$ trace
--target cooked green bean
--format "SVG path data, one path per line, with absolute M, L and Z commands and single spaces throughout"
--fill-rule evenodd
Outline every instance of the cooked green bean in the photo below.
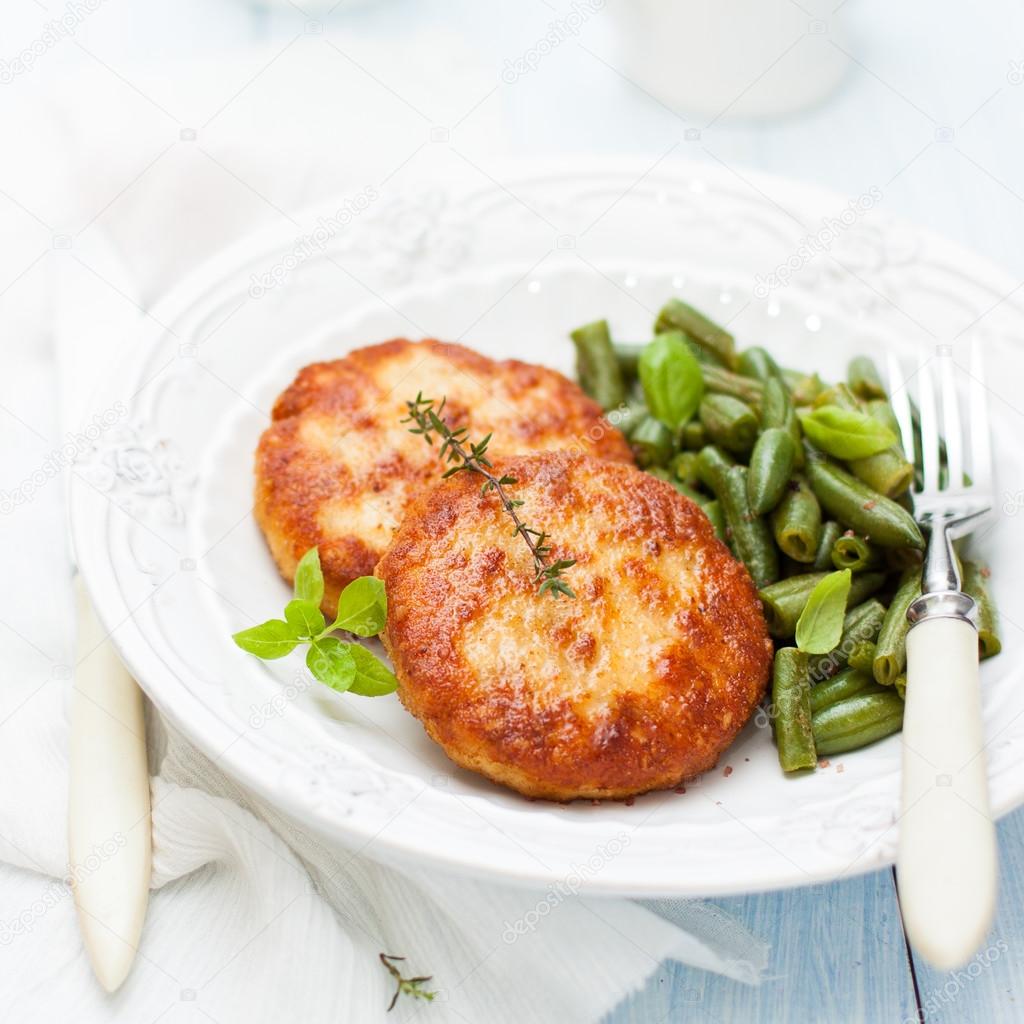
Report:
M 609 411 L 606 418 L 624 434 L 627 440 L 640 423 L 650 415 L 643 400 L 638 398 L 630 398 L 618 409 Z
M 811 713 L 816 714 L 830 706 L 864 691 L 884 692 L 875 682 L 870 673 L 859 671 L 851 667 L 843 670 L 831 678 L 811 687 L 810 698 Z
M 781 580 L 759 590 L 759 595 L 763 604 L 766 621 L 771 635 L 777 638 L 788 638 L 794 635 L 797 621 L 814 587 L 827 574 L 819 572 L 795 576 Z
M 888 609 L 876 642 L 876 651 L 873 667 L 873 673 L 876 681 L 883 685 L 891 686 L 906 667 L 906 637 L 909 630 L 907 612 L 911 604 L 921 593 L 921 570 L 906 570 Z
M 649 474 L 668 483 L 678 492 L 698 504 L 702 504 L 708 500 L 707 496 L 677 479 L 671 471 L 662 467 L 653 466 L 646 469 Z
M 761 408 L 762 429 L 783 428 L 789 433 L 796 447 L 795 464 L 798 468 L 802 468 L 804 461 L 804 451 L 802 441 L 802 431 L 797 414 L 790 399 L 789 393 L 781 379 L 775 376 L 766 381 Z
M 823 572 L 811 572 L 778 581 L 759 590 L 770 634 L 777 638 L 786 638 L 794 635 L 797 621 L 816 584 L 827 574 Z M 883 585 L 885 578 L 884 573 L 859 573 L 853 577 L 847 603 L 855 611 L 873 593 Z M 846 621 L 844 617 L 844 637 L 846 634 Z
M 835 405 L 853 411 L 863 411 L 862 405 L 854 394 L 846 384 L 840 382 L 823 388 L 816 396 L 812 404 L 815 409 L 830 405 Z
M 976 611 L 976 621 L 978 628 L 980 657 L 984 659 L 998 654 L 1002 648 L 998 628 L 998 618 L 996 609 L 987 589 L 984 570 L 974 562 L 965 560 L 962 564 L 963 591 L 975 601 Z
M 679 330 L 688 335 L 702 347 L 719 359 L 730 368 L 735 364 L 734 339 L 730 333 L 689 305 L 678 299 L 671 299 L 660 311 L 653 330 L 658 334 L 673 330 Z
M 780 562 L 780 579 L 786 579 L 806 573 L 809 568 L 808 564 L 799 562 L 793 559 L 788 555 L 783 552 Z
M 785 554 L 798 562 L 809 563 L 814 561 L 822 534 L 821 511 L 818 501 L 802 477 L 797 477 L 789 482 L 780 502 L 772 514 L 771 523 L 776 543 Z
M 780 765 L 785 772 L 816 767 L 817 759 L 812 728 L 811 695 L 807 672 L 807 656 L 796 648 L 788 647 L 777 651 L 774 662 L 772 696 L 771 700 L 772 718 Z
M 850 668 L 859 670 L 867 673 L 873 677 L 873 665 L 876 649 L 876 645 L 871 639 L 855 643 L 851 650 L 848 661 Z
M 672 459 L 670 467 L 676 479 L 692 487 L 699 486 L 700 480 L 696 470 L 698 455 L 693 451 L 681 451 Z
M 742 351 L 738 358 L 737 370 L 741 375 L 757 379 L 766 382 L 772 378 L 779 377 L 781 372 L 773 357 L 763 347 L 755 346 Z
M 718 394 L 707 394 L 701 401 L 698 415 L 707 435 L 711 442 L 735 454 L 749 454 L 757 437 L 759 426 L 756 414 L 747 404 L 731 396 Z
M 831 552 L 835 542 L 843 532 L 841 526 L 834 521 L 828 521 L 823 524 L 818 547 L 812 565 L 813 569 L 817 571 L 826 571 L 832 568 Z
M 851 360 L 848 367 L 847 381 L 852 392 L 858 397 L 864 400 L 877 399 L 885 399 L 887 394 L 879 373 L 872 359 L 866 356 L 858 356 Z
M 924 548 L 924 539 L 912 515 L 894 501 L 869 488 L 851 474 L 812 450 L 808 450 L 806 464 L 808 482 L 825 511 L 880 546 Z
M 853 585 L 851 585 L 851 596 L 848 600 L 849 610 L 844 617 L 841 638 L 835 649 L 828 653 L 811 659 L 809 665 L 812 682 L 818 682 L 833 675 L 848 665 L 850 655 L 857 644 L 866 641 L 873 641 L 878 634 L 886 613 L 885 605 L 873 598 L 862 602 L 853 600 Z M 884 574 L 875 574 L 879 587 L 884 579 Z M 857 574 L 852 581 L 857 581 L 869 574 Z
M 630 382 L 636 379 L 638 375 L 638 365 L 640 354 L 646 346 L 642 344 L 623 343 L 613 342 L 613 348 L 619 367 L 621 375 L 625 381 Z
M 897 497 L 905 493 L 913 482 L 914 468 L 906 458 L 902 448 L 898 442 L 891 447 L 874 455 L 860 459 L 852 460 L 848 463 L 851 472 L 871 488 L 891 498 Z M 867 407 L 868 414 L 889 428 L 899 439 L 899 427 L 888 401 L 870 401 Z
M 653 466 L 664 466 L 671 459 L 674 448 L 674 438 L 671 430 L 652 416 L 648 415 L 631 431 L 629 440 L 639 465 L 645 468 Z
M 680 438 L 682 448 L 695 451 L 704 447 L 707 443 L 706 433 L 703 426 L 700 421 L 695 419 L 684 425 Z
M 796 447 L 789 433 L 781 428 L 771 428 L 762 432 L 755 442 L 749 461 L 748 486 L 748 497 L 752 511 L 758 515 L 766 514 L 778 505 L 784 494 L 794 466 Z
M 606 410 L 618 408 L 626 401 L 626 388 L 613 347 L 607 321 L 599 320 L 583 326 L 571 332 L 570 336 L 576 348 L 576 367 L 578 380 L 584 391 Z
M 836 540 L 831 553 L 832 563 L 837 570 L 850 569 L 853 573 L 880 567 L 883 563 L 884 559 L 881 553 L 864 539 L 851 532 L 848 532 Z
M 730 468 L 735 465 L 735 461 L 721 449 L 713 445 L 707 445 L 699 451 L 695 468 L 698 480 L 713 493 L 718 494 L 724 484 L 725 476 Z
M 719 540 L 725 542 L 727 536 L 725 519 L 718 498 L 704 503 L 701 506 L 711 523 Z
M 760 380 L 739 375 L 721 367 L 703 364 L 702 371 L 707 391 L 714 394 L 722 394 L 737 398 L 756 409 L 762 404 L 765 386 Z
M 900 573 L 913 568 L 920 568 L 923 561 L 923 552 L 916 549 L 904 548 L 891 548 L 884 551 L 886 563 L 889 569 Z
M 882 398 L 866 401 L 866 410 L 887 426 L 900 438 L 902 433 L 899 422 L 891 405 L 887 399 Z M 901 443 L 899 450 L 903 451 Z
M 747 468 L 742 466 L 732 466 L 725 475 L 716 494 L 721 504 L 726 522 L 728 534 L 739 558 L 748 569 L 756 587 L 763 587 L 777 580 L 779 572 L 778 555 L 765 519 L 751 513 L 747 497 Z
M 898 676 L 895 680 L 893 686 L 898 696 L 903 700 L 905 700 L 906 693 L 907 677 L 905 673 Z
M 820 394 L 825 390 L 826 386 L 817 373 L 802 376 L 794 383 L 790 384 L 790 392 L 793 405 L 801 407 L 811 405 Z
M 855 750 L 899 731 L 903 720 L 903 702 L 894 692 L 863 692 L 832 705 L 812 717 L 813 733 L 817 750 L 820 755 L 833 755 Z

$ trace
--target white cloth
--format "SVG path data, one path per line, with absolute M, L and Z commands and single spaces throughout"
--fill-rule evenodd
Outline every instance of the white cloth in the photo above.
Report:
M 154 889 L 137 964 L 120 992 L 107 997 L 93 979 L 78 936 L 70 892 L 59 882 L 66 864 L 68 703 L 74 631 L 61 480 L 44 475 L 26 506 L 0 509 L 0 549 L 5 585 L 0 590 L 0 780 L 0 957 L 6 981 L 0 989 L 0 1019 L 25 1024 L 56 1021 L 360 1022 L 382 1021 L 394 987 L 377 954 L 404 955 L 403 974 L 432 974 L 433 1003 L 401 997 L 391 1020 L 569 1023 L 597 1021 L 669 958 L 755 983 L 766 965 L 767 947 L 714 907 L 690 902 L 599 901 L 514 890 L 413 870 L 397 871 L 321 843 L 274 810 L 255 801 L 152 713 L 149 722 L 153 777 Z M 205 157 L 168 152 L 116 196 L 129 164 L 142 171 L 137 141 L 152 125 L 152 111 L 119 112 L 121 145 L 101 151 L 90 146 L 90 118 L 112 116 L 114 81 L 105 74 L 64 96 L 60 117 L 71 145 L 61 213 L 52 223 L 80 225 L 110 200 L 96 222 L 74 236 L 69 258 L 52 254 L 18 286 L 21 330 L 5 346 L 5 372 L 0 378 L 0 486 L 4 493 L 37 473 L 66 431 L 87 417 L 88 371 L 100 371 L 145 308 L 184 268 L 269 215 L 362 182 L 365 174 L 390 170 L 411 147 L 393 123 L 363 109 L 360 121 L 383 124 L 375 151 L 331 165 L 332 140 L 306 134 L 291 115 L 308 109 L 307 95 L 286 75 L 250 107 L 234 104 L 229 141 L 199 137 L 222 165 L 258 184 L 269 205 Z M 196 71 L 173 99 L 183 108 L 213 86 Z M 208 220 L 182 219 L 178 211 L 197 208 L 196 195 L 207 196 Z M 509 943 L 507 924 L 525 918 L 536 925 Z M 72 389 L 57 395 L 57 351 Z M 217 64 L 218 88 L 230 95 L 232 74 Z M 59 276 L 54 320 L 51 284 Z M 296 167 L 299 136 L 305 170 Z

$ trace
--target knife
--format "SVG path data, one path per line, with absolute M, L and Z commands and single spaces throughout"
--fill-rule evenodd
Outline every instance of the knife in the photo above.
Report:
M 77 641 L 70 719 L 68 847 L 69 874 L 84 945 L 97 979 L 107 992 L 114 992 L 127 977 L 138 949 L 147 906 L 151 873 L 151 809 L 142 692 L 119 659 L 109 636 L 98 621 L 81 577 L 74 568 Z M 91 383 L 106 364 L 112 340 L 124 337 L 139 316 L 138 310 L 112 294 L 79 261 L 65 260 L 58 273 L 56 349 L 62 425 L 69 430 L 86 419 L 84 401 L 92 392 Z M 96 231 L 90 241 L 90 263 L 94 253 L 102 258 L 106 274 L 121 262 Z

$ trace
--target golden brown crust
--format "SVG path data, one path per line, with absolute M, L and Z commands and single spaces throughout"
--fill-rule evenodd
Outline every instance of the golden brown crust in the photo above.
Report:
M 481 496 L 478 477 L 462 473 L 419 497 L 375 572 L 386 584 L 390 610 L 383 640 L 395 666 L 402 701 L 454 761 L 528 795 L 563 800 L 579 797 L 617 797 L 670 786 L 712 767 L 743 725 L 764 693 L 773 653 L 757 595 L 746 569 L 732 558 L 699 508 L 664 482 L 628 466 L 560 452 L 501 460 L 501 469 L 515 477 L 524 520 L 550 531 L 556 543 L 552 556 L 578 560 L 564 575 L 577 594 L 575 600 L 536 595 L 528 549 L 512 532 L 494 495 Z
M 437 399 L 447 395 L 446 417 L 452 426 L 467 426 L 475 439 L 493 431 L 492 454 L 507 455 L 560 448 L 577 448 L 606 459 L 633 460 L 623 436 L 603 418 L 600 408 L 567 378 L 553 370 L 513 360 L 498 362 L 461 346 L 431 340 L 418 343 L 397 339 L 351 352 L 343 359 L 306 366 L 273 406 L 273 422 L 261 438 L 256 455 L 255 515 L 283 575 L 291 581 L 297 561 L 310 547 L 319 546 L 326 584 L 324 611 L 332 615 L 340 590 L 354 578 L 371 573 L 386 549 L 410 502 L 441 474 L 436 452 L 407 430 L 405 403 L 419 392 Z

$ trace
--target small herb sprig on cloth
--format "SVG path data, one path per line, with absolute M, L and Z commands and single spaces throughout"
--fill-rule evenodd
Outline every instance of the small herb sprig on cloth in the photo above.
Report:
M 378 635 L 386 622 L 387 604 L 384 584 L 377 578 L 369 576 L 356 579 L 343 590 L 339 598 L 336 620 L 328 625 L 320 608 L 324 593 L 324 580 L 317 548 L 311 548 L 300 560 L 295 571 L 294 598 L 285 606 L 283 619 L 273 619 L 233 635 L 234 642 L 246 652 L 265 660 L 283 658 L 301 644 L 309 644 L 305 664 L 316 679 L 340 692 L 349 692 L 362 696 L 379 696 L 393 692 L 397 686 L 396 678 L 373 653 L 356 643 L 345 642 L 329 634 L 339 630 L 366 637 Z
M 559 559 L 549 563 L 551 551 L 550 538 L 546 532 L 532 528 L 523 522 L 517 511 L 524 503 L 509 496 L 505 488 L 516 484 L 516 479 L 506 474 L 497 477 L 492 471 L 493 467 L 486 454 L 492 434 L 475 443 L 470 441 L 465 427 L 452 430 L 443 418 L 446 397 L 438 405 L 433 399 L 425 399 L 420 391 L 415 400 L 406 403 L 409 413 L 401 422 L 416 424 L 409 428 L 411 433 L 423 436 L 428 444 L 433 445 L 435 434 L 442 439 L 439 454 L 442 460 L 455 464 L 442 475 L 446 479 L 460 472 L 473 472 L 484 478 L 480 493 L 495 492 L 514 525 L 513 535 L 521 536 L 530 550 L 535 569 L 534 582 L 539 586 L 539 594 L 549 593 L 556 598 L 562 594 L 575 599 L 575 593 L 562 578 L 563 571 L 575 565 L 575 559 Z
M 423 989 L 422 985 L 432 980 L 432 976 L 423 976 L 406 979 L 402 975 L 399 969 L 394 965 L 393 961 L 405 961 L 405 957 L 386 954 L 382 952 L 379 956 L 381 962 L 396 981 L 396 991 L 387 1009 L 388 1013 L 394 1008 L 400 996 L 404 994 L 429 1001 L 434 999 L 436 992 Z

